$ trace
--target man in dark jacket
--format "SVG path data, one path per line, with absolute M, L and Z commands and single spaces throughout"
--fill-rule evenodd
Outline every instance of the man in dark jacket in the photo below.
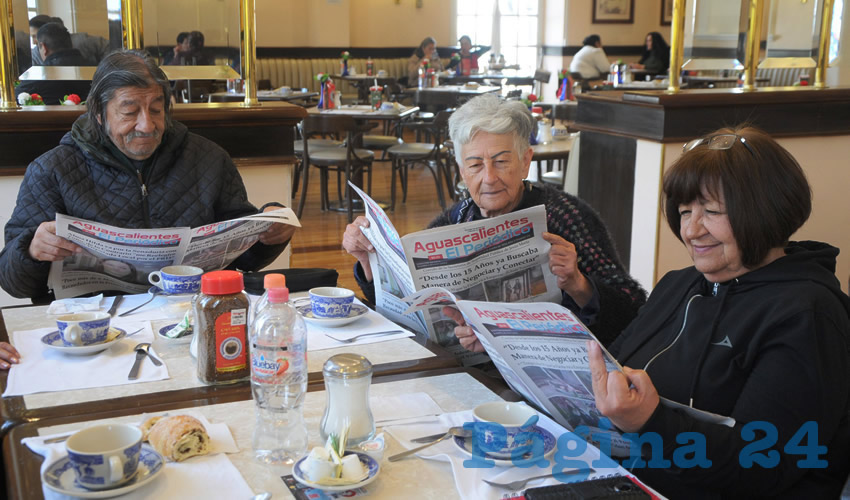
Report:
M 42 57 L 45 66 L 83 66 L 88 64 L 82 55 L 79 50 L 72 47 L 70 34 L 64 26 L 56 23 L 46 23 L 37 31 L 37 49 Z M 40 95 L 46 105 L 53 105 L 60 104 L 65 95 L 77 94 L 82 101 L 86 101 L 91 83 L 83 80 L 67 80 L 47 79 L 45 80 L 26 80 L 16 87 L 16 96 L 24 92 L 31 94 L 36 93 Z
M 82 66 L 97 66 L 103 58 L 107 54 L 113 50 L 109 40 L 99 36 L 95 36 L 84 32 L 70 33 L 72 47 L 78 49 L 86 61 Z M 29 29 L 33 45 L 37 45 L 37 31 L 44 25 L 48 23 L 55 23 L 64 26 L 63 20 L 58 17 L 53 17 L 41 14 L 33 17 L 29 21 Z M 43 57 L 38 50 L 33 50 L 31 58 L 33 65 L 45 65 Z
M 171 90 L 168 80 L 152 59 L 141 51 L 112 52 L 102 61 L 93 77 L 87 112 L 76 121 L 57 147 L 36 159 L 27 169 L 13 213 L 5 228 L 5 247 L 0 255 L 0 286 L 13 296 L 37 298 L 48 295 L 47 279 L 51 263 L 82 251 L 80 247 L 56 235 L 56 213 L 126 228 L 193 227 L 257 213 L 257 209 L 249 202 L 241 177 L 227 153 L 211 141 L 189 132 L 185 126 L 171 120 Z M 233 266 L 245 270 L 259 269 L 274 261 L 294 233 L 294 226 L 273 224 L 250 249 L 235 260 Z M 263 209 L 278 208 L 268 203 Z

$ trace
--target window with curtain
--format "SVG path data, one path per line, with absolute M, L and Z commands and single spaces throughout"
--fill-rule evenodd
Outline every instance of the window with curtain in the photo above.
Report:
M 27 0 L 27 9 L 28 19 L 32 19 L 34 17 L 39 13 L 37 12 L 38 6 L 38 0 Z
M 506 64 L 519 64 L 522 69 L 531 70 L 536 67 L 538 52 L 538 21 L 540 0 L 458 0 L 456 4 L 457 33 L 458 37 L 465 34 L 471 37 L 473 44 L 492 46 L 492 53 L 504 55 Z M 490 55 L 483 55 L 481 63 L 486 65 L 486 59 Z

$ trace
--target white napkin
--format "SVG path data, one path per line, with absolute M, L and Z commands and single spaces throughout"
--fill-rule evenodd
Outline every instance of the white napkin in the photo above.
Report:
M 308 351 L 315 351 L 333 348 L 344 347 L 383 342 L 415 336 L 415 334 L 397 325 L 378 313 L 370 309 L 367 313 L 351 323 L 339 328 L 321 326 L 313 322 L 305 321 L 308 333 Z M 363 337 L 351 343 L 340 343 L 326 336 L 328 334 L 335 337 L 345 339 L 366 333 L 387 331 L 396 330 L 402 332 L 397 334 L 379 335 Z M 354 302 L 362 305 L 358 300 Z M 301 300 L 297 304 L 302 305 Z
M 87 311 L 97 311 L 101 309 L 101 303 L 103 300 L 103 294 L 92 297 L 69 298 L 53 301 L 48 308 L 46 313 L 49 315 L 59 315 Z
M 119 327 L 131 333 L 143 327 L 143 330 L 132 336 L 121 340 L 100 353 L 88 355 L 69 355 L 47 347 L 39 339 L 57 328 L 44 328 L 35 330 L 11 332 L 11 341 L 21 355 L 19 364 L 13 364 L 9 371 L 6 389 L 2 397 L 43 392 L 51 392 L 128 384 L 168 379 L 169 375 L 166 365 L 156 366 L 147 358 L 143 359 L 137 380 L 128 380 L 128 374 L 135 360 L 134 346 L 142 342 L 153 342 L 153 335 L 149 322 L 120 323 L 113 321 L 113 326 Z M 152 346 L 149 351 L 159 358 Z
M 122 497 L 128 499 L 165 498 L 248 498 L 254 494 L 232 462 L 222 453 L 235 453 L 239 450 L 226 424 L 211 424 L 202 416 L 186 411 L 203 422 L 211 439 L 211 451 L 209 455 L 192 458 L 183 462 L 167 462 L 163 474 L 150 483 Z M 65 443 L 44 444 L 44 440 L 65 434 L 57 434 L 50 436 L 43 436 L 27 438 L 21 441 L 34 452 L 45 457 L 41 467 L 41 473 L 51 464 L 65 455 Z M 70 498 L 43 487 L 45 499 L 61 499 Z
M 416 454 L 423 458 L 450 462 L 457 491 L 463 499 L 476 500 L 508 498 L 509 490 L 492 487 L 483 482 L 482 479 L 505 483 L 520 479 L 551 473 L 555 455 L 548 458 L 549 467 L 544 469 L 536 466 L 526 468 L 497 466 L 492 468 L 465 468 L 462 463 L 471 457 L 459 449 L 451 438 Z M 436 423 L 430 424 L 392 426 L 384 428 L 406 448 L 410 449 L 422 445 L 409 442 L 413 439 L 442 432 L 453 426 L 462 426 L 464 422 L 473 422 L 472 411 L 464 411 L 455 413 L 443 414 Z M 537 425 L 553 433 L 556 439 L 568 431 L 541 413 Z M 589 464 L 599 457 L 599 451 L 589 444 L 584 454 L 577 458 L 569 458 Z M 625 471 L 620 468 L 603 469 L 592 467 L 597 471 L 590 475 L 590 479 L 610 474 L 621 474 Z M 524 489 L 548 485 L 558 484 L 558 480 L 553 477 L 530 482 Z
M 370 398 L 370 405 L 376 425 L 400 425 L 413 422 L 436 421 L 438 417 L 443 411 L 437 403 L 426 393 L 420 392 L 391 396 L 376 396 Z

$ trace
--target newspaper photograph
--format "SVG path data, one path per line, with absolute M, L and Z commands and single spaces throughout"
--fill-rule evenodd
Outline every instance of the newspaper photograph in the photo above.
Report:
M 207 271 L 222 269 L 247 250 L 272 223 L 278 222 L 301 227 L 291 208 L 281 209 L 195 228 L 184 227 L 149 229 L 128 229 L 58 214 L 56 218 L 56 234 L 82 247 L 83 251 L 52 263 L 47 283 L 58 299 L 110 290 L 128 293 L 144 293 L 151 287 L 147 277 L 150 273 L 169 265 L 185 264 L 200 267 Z
M 541 238 L 547 227 L 545 209 L 542 205 L 496 217 L 419 231 L 400 237 L 383 210 L 364 191 L 354 188 L 364 201 L 369 227 L 361 229 L 377 251 L 370 256 L 376 294 L 376 307 L 385 316 L 425 335 L 451 352 L 465 365 L 477 364 L 488 360 L 482 353 L 471 353 L 462 347 L 454 334 L 455 322 L 443 314 L 441 306 L 431 307 L 412 314 L 406 314 L 407 305 L 402 299 L 417 290 L 439 287 L 449 290 L 461 299 L 502 302 L 561 302 L 561 292 L 548 264 L 549 243 Z

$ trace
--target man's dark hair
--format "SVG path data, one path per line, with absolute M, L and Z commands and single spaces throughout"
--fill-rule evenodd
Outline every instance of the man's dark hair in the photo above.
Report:
M 48 23 L 54 22 L 53 18 L 47 15 L 43 14 L 39 14 L 30 19 L 29 20 L 29 27 L 38 29 Z
M 726 212 L 735 240 L 741 251 L 742 263 L 749 268 L 758 267 L 772 248 L 784 247 L 793 233 L 803 225 L 811 213 L 812 193 L 803 170 L 791 154 L 763 131 L 749 126 L 740 126 L 734 129 L 724 128 L 707 135 L 707 139 L 717 135 L 730 134 L 737 136 L 730 149 L 710 149 L 707 144 L 701 144 L 686 152 L 675 162 L 664 178 L 663 186 L 665 215 L 672 231 L 682 241 L 679 206 L 702 198 L 707 194 L 718 200 L 722 192 Z M 747 147 L 740 141 L 746 139 Z
M 204 46 L 205 39 L 203 33 L 199 31 L 193 31 L 188 34 L 188 41 L 190 48 L 191 52 L 196 52 L 202 50 Z
M 170 128 L 172 108 L 171 97 L 172 93 L 170 84 L 166 76 L 153 59 L 145 52 L 134 50 L 123 50 L 113 52 L 104 57 L 98 66 L 92 79 L 91 89 L 86 103 L 87 109 L 89 130 L 95 134 L 103 141 L 109 140 L 106 130 L 106 113 L 107 105 L 118 89 L 126 87 L 146 88 L 157 87 L 161 88 L 163 92 L 166 129 Z
M 38 43 L 42 44 L 51 52 L 56 52 L 73 48 L 70 35 L 67 29 L 63 25 L 51 22 L 43 25 L 39 28 L 36 36 Z
M 177 39 L 176 39 L 178 44 L 182 44 L 185 39 L 189 36 L 189 32 L 182 32 L 178 34 Z
M 593 34 L 588 36 L 583 40 L 582 44 L 585 46 L 590 46 L 595 47 L 596 44 L 601 42 L 601 40 L 600 36 L 596 34 Z

